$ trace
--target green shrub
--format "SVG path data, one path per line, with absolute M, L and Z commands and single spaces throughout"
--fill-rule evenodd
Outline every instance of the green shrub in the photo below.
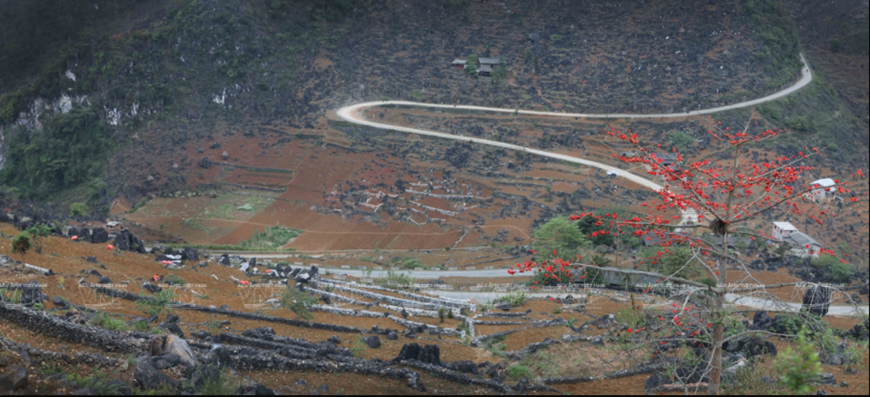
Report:
M 496 302 L 505 302 L 509 303 L 511 307 L 518 307 L 525 303 L 526 299 L 525 292 L 519 291 L 504 296 L 497 299 Z
M 113 318 L 104 313 L 100 313 L 89 321 L 90 325 L 99 327 L 110 330 L 117 331 L 128 331 L 129 327 L 126 323 L 121 320 Z
M 148 331 L 148 324 L 147 322 L 143 320 L 138 320 L 140 321 L 135 321 L 133 324 L 133 329 L 138 332 L 144 332 Z
M 615 317 L 620 324 L 627 324 L 631 328 L 637 329 L 646 325 L 646 320 L 642 312 L 627 308 L 619 310 L 616 314 Z
M 829 43 L 831 52 L 837 53 L 841 51 L 842 49 L 842 41 L 836 38 L 832 38 L 828 41 Z
M 478 64 L 479 56 L 476 54 L 472 54 L 467 57 L 467 61 L 465 69 L 466 73 L 470 75 L 476 75 L 477 67 L 478 69 Z
M 136 301 L 136 308 L 148 316 L 156 315 L 160 315 L 165 312 L 168 313 L 172 311 L 168 307 L 177 297 L 176 293 L 170 288 L 164 288 L 161 292 L 154 294 L 150 297 L 146 297 L 143 292 L 139 295 L 144 298 Z
M 178 286 L 182 286 L 185 285 L 185 281 L 178 276 L 173 274 L 168 274 L 170 275 L 165 276 L 163 281 L 167 284 Z
M 507 369 L 507 376 L 515 380 L 526 379 L 533 379 L 534 376 L 531 370 L 527 367 L 523 365 L 519 364 L 514 364 Z
M 677 151 L 684 154 L 688 152 L 694 145 L 695 141 L 690 135 L 685 132 L 681 131 L 672 131 L 668 136 L 668 140 L 672 147 L 677 149 Z
M 854 276 L 855 272 L 854 268 L 849 264 L 841 262 L 841 260 L 835 257 L 827 255 L 823 255 L 818 258 L 814 258 L 811 262 L 812 266 L 821 271 L 824 278 L 826 280 L 837 283 L 846 283 Z
M 30 233 L 26 231 L 22 231 L 13 239 L 12 244 L 12 252 L 18 254 L 25 255 L 32 246 Z
M 536 240 L 533 247 L 536 252 L 536 256 L 542 259 L 554 259 L 553 251 L 556 250 L 557 256 L 564 258 L 573 258 L 577 255 L 581 255 L 581 250 L 592 245 L 586 238 L 584 233 L 566 217 L 558 217 L 552 219 L 537 229 L 533 234 Z
M 364 351 L 366 350 L 367 346 L 362 340 L 361 336 L 357 335 L 355 343 L 351 346 L 350 350 L 352 355 L 357 358 L 361 358 Z
M 86 203 L 72 203 L 70 206 L 70 215 L 73 216 L 84 216 L 88 214 L 89 210 L 89 208 Z
M 308 320 L 314 319 L 313 316 L 309 310 L 309 308 L 317 303 L 317 299 L 309 294 L 301 291 L 295 288 L 289 288 L 281 297 L 280 301 L 283 307 L 295 312 L 297 318 Z
M 227 377 L 226 372 L 223 370 L 217 373 L 217 376 L 206 376 L 202 373 L 203 385 L 199 392 L 202 395 L 210 395 L 214 396 L 219 395 L 235 395 L 241 383 L 233 382 Z
M 0 289 L 0 300 L 15 304 L 19 304 L 21 300 L 21 294 L 22 294 L 21 290 L 12 290 Z
M 416 280 L 408 274 L 396 273 L 392 271 L 388 271 L 387 277 L 378 280 L 378 283 L 382 285 L 389 286 L 397 285 L 400 287 L 407 287 L 415 283 Z
M 36 252 L 41 254 L 43 246 L 43 238 L 49 236 L 53 230 L 46 225 L 41 223 L 37 223 L 34 225 L 29 227 L 24 231 L 29 234 Z
M 447 314 L 448 310 L 447 309 L 442 307 L 438 309 L 438 315 L 440 322 L 440 323 L 444 323 L 446 316 L 447 318 Z
M 807 340 L 807 332 L 806 328 L 802 328 L 798 335 L 798 339 L 794 350 L 790 347 L 786 347 L 785 350 L 779 353 L 775 361 L 775 365 L 779 374 L 782 376 L 781 381 L 784 386 L 795 394 L 808 394 L 814 391 L 812 381 L 821 375 L 822 369 L 819 360 L 819 356 L 812 343 Z

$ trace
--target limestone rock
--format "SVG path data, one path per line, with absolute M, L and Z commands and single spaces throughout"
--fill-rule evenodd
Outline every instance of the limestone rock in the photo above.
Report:
M 175 335 L 160 335 L 152 339 L 150 351 L 152 356 L 162 356 L 168 354 L 177 354 L 180 358 L 182 364 L 190 368 L 195 368 L 197 365 L 196 357 L 186 341 L 180 337 Z

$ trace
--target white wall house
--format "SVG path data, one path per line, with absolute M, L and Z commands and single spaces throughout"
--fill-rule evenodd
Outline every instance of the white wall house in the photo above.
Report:
M 825 178 L 826 179 L 821 179 L 811 183 L 811 187 L 815 188 L 811 193 L 814 201 L 818 201 L 827 199 L 835 197 L 837 192 L 836 184 L 833 179 Z
M 786 238 L 790 236 L 791 233 L 799 231 L 795 226 L 794 226 L 788 222 L 774 222 L 772 237 L 777 241 L 782 241 Z

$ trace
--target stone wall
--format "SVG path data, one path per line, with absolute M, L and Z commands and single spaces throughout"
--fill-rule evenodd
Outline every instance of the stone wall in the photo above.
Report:
M 129 353 L 149 350 L 150 339 L 137 338 L 127 333 L 111 331 L 98 328 L 74 324 L 42 312 L 15 305 L 0 302 L 0 319 L 16 324 L 24 328 L 42 335 L 101 349 L 107 351 Z

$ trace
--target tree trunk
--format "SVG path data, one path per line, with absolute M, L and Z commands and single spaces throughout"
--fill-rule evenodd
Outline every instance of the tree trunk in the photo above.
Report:
M 716 310 L 713 316 L 713 338 L 712 336 L 713 346 L 710 376 L 708 391 L 708 395 L 719 395 L 720 391 L 720 387 L 722 370 L 722 349 L 724 333 L 724 320 L 723 316 L 724 310 L 725 295 L 723 291 L 723 295 L 718 295 L 716 301 Z

